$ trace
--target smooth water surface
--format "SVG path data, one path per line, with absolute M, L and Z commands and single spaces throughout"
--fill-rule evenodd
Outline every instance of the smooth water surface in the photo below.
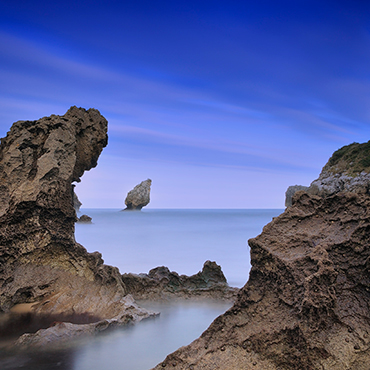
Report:
M 132 326 L 117 329 L 77 344 L 72 348 L 60 350 L 46 350 L 41 352 L 17 353 L 12 354 L 0 352 L 0 370 L 7 370 L 23 369 L 32 370 L 148 370 L 164 360 L 166 356 L 180 347 L 190 343 L 204 331 L 216 317 L 227 310 L 231 305 L 223 302 L 178 302 L 171 305 L 157 304 L 145 305 L 145 307 L 161 313 L 158 317 L 146 320 Z
M 283 211 L 278 209 L 269 210 L 265 209 L 257 210 L 167 210 L 145 209 L 141 211 L 122 211 L 110 209 L 82 209 L 81 214 L 85 213 L 93 218 L 93 224 L 76 224 L 75 239 L 91 252 L 98 251 L 102 253 L 105 263 L 119 268 L 121 272 L 146 273 L 151 269 L 158 266 L 167 266 L 171 271 L 175 271 L 181 274 L 192 275 L 201 270 L 205 261 L 209 260 L 217 262 L 221 267 L 228 281 L 231 286 L 242 287 L 247 281 L 250 268 L 249 248 L 246 240 L 261 233 L 263 226 Z

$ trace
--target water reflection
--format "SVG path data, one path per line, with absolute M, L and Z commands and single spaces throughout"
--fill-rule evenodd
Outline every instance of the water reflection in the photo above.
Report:
M 160 362 L 170 353 L 182 346 L 188 344 L 198 337 L 210 324 L 215 318 L 230 307 L 229 303 L 212 301 L 202 302 L 193 302 L 184 301 L 171 304 L 149 303 L 141 302 L 142 306 L 152 310 L 162 312 L 159 317 L 150 319 L 133 326 L 114 330 L 82 342 L 78 342 L 71 348 L 66 349 L 22 352 L 18 352 L 13 349 L 0 349 L 0 370 L 6 370 L 24 369 L 31 370 L 99 370 L 103 369 L 118 370 L 148 370 Z

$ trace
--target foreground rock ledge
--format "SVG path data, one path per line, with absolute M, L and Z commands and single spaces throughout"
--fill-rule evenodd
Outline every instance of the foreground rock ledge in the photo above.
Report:
M 107 144 L 107 120 L 96 110 L 71 107 L 65 115 L 45 117 L 35 121 L 19 121 L 13 124 L 6 137 L 1 140 L 0 153 L 0 312 L 8 312 L 17 305 L 29 303 L 30 311 L 36 315 L 62 315 L 65 321 L 75 322 L 81 317 L 91 317 L 91 321 L 122 318 L 127 321 L 125 314 L 128 308 L 133 321 L 148 317 L 150 313 L 139 309 L 133 314 L 132 305 L 127 303 L 127 293 L 117 268 L 104 265 L 100 253 L 88 253 L 74 238 L 74 224 L 77 219 L 73 203 L 73 193 L 72 182 L 79 181 L 84 172 L 96 166 L 98 158 L 102 150 Z
M 168 356 L 156 369 L 167 367 L 175 369 L 231 370 L 240 369 L 277 370 L 345 369 L 370 370 L 370 197 L 364 194 L 340 193 L 324 198 L 310 195 L 302 191 L 295 194 L 292 206 L 266 226 L 260 236 L 250 240 L 252 267 L 249 280 L 241 290 L 233 307 L 215 320 L 199 339 Z

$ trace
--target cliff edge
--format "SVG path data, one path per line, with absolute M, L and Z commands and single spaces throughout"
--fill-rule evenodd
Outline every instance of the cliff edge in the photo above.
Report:
M 169 355 L 155 370 L 168 366 L 174 369 L 230 370 L 241 369 L 276 370 L 311 370 L 315 369 L 334 370 L 354 369 L 365 370 L 370 368 L 370 219 L 370 197 L 364 186 L 356 187 L 356 192 L 346 191 L 329 194 L 324 191 L 317 196 L 300 190 L 293 196 L 292 205 L 265 227 L 259 236 L 249 240 L 252 266 L 248 282 L 240 291 L 233 307 L 215 320 L 199 339 Z

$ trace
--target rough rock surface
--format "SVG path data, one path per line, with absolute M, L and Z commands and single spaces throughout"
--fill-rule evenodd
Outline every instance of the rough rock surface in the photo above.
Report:
M 191 276 L 181 275 L 175 272 L 171 272 L 167 267 L 158 267 L 149 271 L 149 274 L 123 274 L 122 278 L 128 293 L 138 300 L 164 300 L 168 299 L 173 300 L 177 298 L 187 298 L 191 297 L 193 299 L 197 297 L 228 300 L 234 300 L 239 289 L 235 288 L 229 287 L 220 266 L 214 262 L 206 261 L 202 270 L 196 274 Z
M 126 292 L 118 269 L 104 265 L 100 253 L 89 253 L 74 240 L 74 226 L 76 215 L 73 203 L 73 193 L 72 182 L 79 181 L 84 172 L 96 166 L 98 157 L 107 143 L 107 120 L 96 110 L 71 107 L 63 117 L 54 115 L 35 121 L 19 121 L 13 124 L 6 137 L 1 140 L 0 153 L 0 312 L 7 312 L 15 306 L 26 303 L 31 304 L 31 311 L 35 314 L 62 314 L 72 322 L 81 315 L 94 317 L 95 321 L 112 318 L 122 315 L 127 306 L 124 299 Z
M 293 186 L 289 186 L 285 194 L 285 207 L 290 207 L 292 204 L 292 198 L 294 194 L 298 191 L 307 191 L 309 187 L 300 185 L 295 185 Z
M 125 200 L 126 209 L 124 210 L 140 210 L 145 206 L 149 204 L 150 200 L 150 189 L 152 181 L 152 180 L 148 179 L 139 184 L 139 185 L 135 186 L 134 189 L 129 192 Z
M 276 370 L 310 370 L 314 369 L 327 370 L 368 370 L 370 366 L 370 196 L 362 193 L 340 192 L 326 197 L 311 195 L 301 191 L 294 194 L 292 206 L 264 228 L 262 234 L 250 241 L 252 267 L 249 280 L 241 290 L 233 307 L 215 320 L 199 339 L 169 355 L 155 370 L 168 366 L 174 369 L 230 370 L 241 369 Z
M 318 178 L 311 183 L 309 187 L 297 185 L 291 186 L 287 189 L 285 203 L 286 207 L 291 206 L 291 199 L 295 192 L 303 190 L 312 195 L 326 196 L 340 192 L 345 191 L 360 193 L 370 194 L 370 140 L 369 142 L 360 144 L 354 143 L 343 147 L 334 152 L 329 160 L 322 170 Z

